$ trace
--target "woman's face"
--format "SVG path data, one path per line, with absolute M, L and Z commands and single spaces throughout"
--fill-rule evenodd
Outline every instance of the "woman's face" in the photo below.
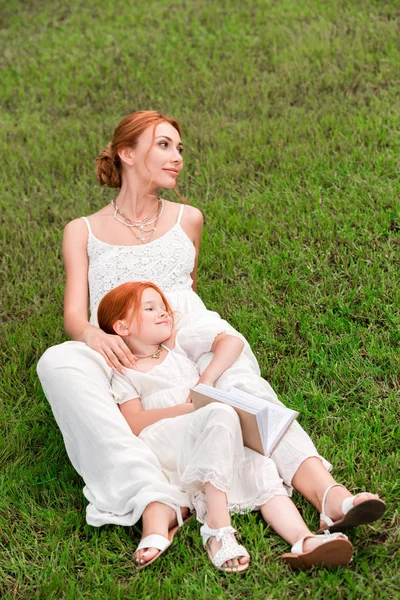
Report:
M 173 323 L 172 318 L 168 313 L 165 305 L 159 293 L 152 288 L 146 288 L 142 294 L 141 305 L 137 316 L 132 317 L 132 310 L 127 320 L 129 324 L 129 334 L 134 339 L 139 340 L 146 344 L 158 344 L 168 339 L 171 335 Z
M 183 159 L 182 157 L 183 147 L 179 133 L 173 126 L 166 122 L 162 122 L 155 127 L 151 126 L 146 129 L 139 138 L 136 146 L 131 152 L 133 162 L 132 166 L 136 174 L 141 180 L 149 182 L 157 188 L 174 188 L 176 183 L 177 178 L 183 167 Z

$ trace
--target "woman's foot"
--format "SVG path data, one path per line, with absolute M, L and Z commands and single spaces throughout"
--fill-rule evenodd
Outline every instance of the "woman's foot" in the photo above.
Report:
M 340 484 L 331 484 L 325 491 L 322 501 L 322 508 L 320 518 L 320 528 L 317 533 L 327 530 L 333 532 L 367 523 L 372 522 L 380 518 L 383 514 L 386 508 L 385 503 L 380 499 L 378 495 L 367 492 L 363 492 L 353 496 L 345 487 Z
M 150 535 L 155 534 L 162 536 L 167 539 L 172 539 L 176 531 L 170 532 L 174 528 L 178 528 L 177 516 L 175 511 L 167 505 L 157 502 L 153 502 L 147 506 L 142 516 L 142 540 Z M 135 554 L 135 562 L 140 566 L 144 566 L 155 558 L 160 552 L 160 548 L 150 547 L 139 549 Z M 182 518 L 185 519 L 189 512 L 189 508 L 181 508 Z

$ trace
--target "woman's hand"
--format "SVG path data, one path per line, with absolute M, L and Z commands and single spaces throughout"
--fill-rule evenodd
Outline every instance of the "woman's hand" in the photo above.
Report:
M 136 369 L 137 358 L 132 353 L 123 340 L 117 335 L 108 334 L 96 327 L 91 326 L 84 332 L 83 341 L 92 349 L 101 354 L 104 358 L 108 366 L 114 368 L 121 374 L 125 373 L 124 367 L 129 368 Z

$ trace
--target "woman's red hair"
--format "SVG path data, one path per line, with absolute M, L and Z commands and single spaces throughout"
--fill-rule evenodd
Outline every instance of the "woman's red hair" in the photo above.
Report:
M 165 305 L 166 310 L 171 317 L 173 316 L 172 310 L 163 292 L 154 284 L 150 282 L 128 282 L 118 286 L 106 294 L 100 302 L 97 315 L 100 328 L 108 334 L 116 334 L 113 326 L 118 320 L 122 320 L 126 318 L 130 310 L 133 308 L 132 319 L 139 316 L 143 291 L 148 288 L 152 288 L 159 293 Z
M 178 122 L 174 119 L 161 113 L 154 111 L 139 111 L 131 113 L 122 119 L 115 129 L 112 140 L 97 158 L 96 175 L 101 185 L 106 185 L 110 187 L 120 188 L 122 184 L 122 166 L 119 151 L 125 148 L 135 148 L 139 138 L 148 127 L 153 126 L 153 135 L 155 128 L 159 123 L 166 122 L 176 129 L 181 137 L 181 128 Z M 175 194 L 182 200 L 186 200 L 177 193 L 174 188 Z

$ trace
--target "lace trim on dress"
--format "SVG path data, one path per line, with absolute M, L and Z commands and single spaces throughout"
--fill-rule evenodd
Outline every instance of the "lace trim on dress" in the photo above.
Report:
M 208 469 L 192 468 L 194 469 L 187 469 L 184 473 L 181 478 L 181 485 L 185 488 L 196 482 L 207 483 L 211 483 L 215 487 L 223 492 L 227 492 L 230 482 L 226 476 L 226 475 L 217 473 L 217 468 L 213 468 L 212 470 Z M 224 468 L 226 471 L 226 466 Z
M 258 510 L 262 506 L 274 497 L 280 495 L 284 496 L 289 494 L 283 491 L 282 487 L 269 489 L 253 499 L 239 503 L 232 503 L 228 501 L 227 507 L 230 514 L 238 513 L 242 514 L 248 511 Z M 201 523 L 205 523 L 207 518 L 207 507 L 204 492 L 198 490 L 192 497 L 193 507 L 194 505 L 197 520 Z

